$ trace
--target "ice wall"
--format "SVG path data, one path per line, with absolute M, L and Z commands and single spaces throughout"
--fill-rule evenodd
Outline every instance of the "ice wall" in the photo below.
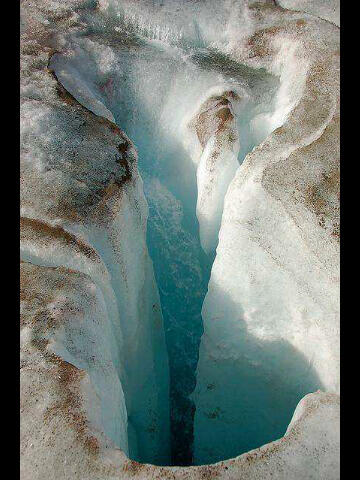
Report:
M 196 406 L 194 451 L 195 463 L 215 462 L 259 446 L 284 434 L 296 405 L 305 394 L 320 389 L 335 392 L 339 390 L 338 256 L 338 185 L 335 180 L 338 174 L 338 150 L 332 137 L 338 128 L 338 59 L 333 50 L 315 45 L 316 29 L 311 30 L 311 43 L 302 43 L 283 26 L 282 42 L 272 42 L 269 32 L 269 43 L 275 51 L 271 70 L 279 73 L 281 83 L 276 98 L 277 109 L 268 119 L 274 123 L 288 111 L 285 123 L 249 154 L 231 182 L 226 195 L 217 251 L 203 308 L 204 332 L 201 342 L 194 400 Z M 324 27 L 329 46 L 335 34 L 335 27 Z M 328 89 L 324 91 L 321 82 L 326 82 Z M 262 38 L 261 49 L 267 48 Z
M 90 277 L 102 301 L 103 314 L 97 314 L 98 321 L 85 315 L 83 319 L 84 342 L 69 330 L 71 323 L 65 326 L 64 339 L 56 349 L 56 354 L 89 373 L 93 388 L 100 397 L 104 432 L 131 457 L 159 463 L 169 463 L 169 374 L 160 303 L 146 243 L 147 205 L 144 198 L 142 183 L 137 170 L 137 155 L 130 141 L 113 122 L 92 113 L 71 96 L 51 71 L 47 70 L 48 55 L 37 45 L 37 61 L 25 53 L 23 65 L 29 70 L 22 87 L 21 124 L 22 158 L 21 171 L 22 259 L 36 265 L 51 267 L 63 266 L 76 272 L 82 272 Z M 33 100 L 45 85 L 47 96 L 40 101 Z M 102 363 L 107 363 L 112 375 L 101 374 Z M 38 61 L 45 63 L 45 70 L 39 70 Z M 70 351 L 69 342 L 72 346 L 71 356 L 61 352 Z M 101 331 L 101 339 L 95 340 Z M 96 352 L 93 345 L 96 340 Z

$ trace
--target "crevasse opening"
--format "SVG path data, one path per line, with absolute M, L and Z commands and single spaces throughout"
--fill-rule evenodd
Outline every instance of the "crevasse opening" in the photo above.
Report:
M 261 374 L 256 375 L 256 367 L 250 372 L 240 371 L 229 361 L 223 373 L 228 380 L 227 387 L 218 393 L 220 405 L 225 399 L 230 404 L 234 391 L 244 391 L 247 399 L 244 412 L 250 418 L 247 427 L 242 422 L 242 442 L 237 438 L 224 444 L 221 433 L 215 434 L 214 423 L 221 415 L 221 408 L 209 411 L 200 421 L 194 422 L 197 401 L 201 402 L 201 392 L 194 395 L 200 342 L 203 332 L 202 308 L 207 291 L 215 250 L 224 197 L 235 168 L 218 193 L 216 209 L 208 249 L 200 237 L 198 208 L 199 184 L 208 182 L 206 168 L 199 171 L 199 165 L 213 154 L 210 143 L 202 150 L 196 131 L 191 125 L 205 103 L 213 98 L 217 109 L 219 102 L 230 102 L 238 144 L 236 160 L 239 166 L 247 154 L 284 120 L 287 109 L 279 101 L 279 79 L 262 69 L 253 69 L 239 63 L 209 44 L 197 23 L 193 24 L 190 36 L 186 31 L 154 24 L 147 18 L 142 21 L 138 12 L 125 16 L 115 11 L 109 16 L 92 18 L 87 38 L 79 38 L 74 52 L 68 55 L 54 55 L 52 65 L 60 82 L 88 109 L 113 121 L 133 140 L 138 152 L 138 163 L 149 208 L 147 231 L 147 245 L 152 259 L 161 302 L 170 372 L 170 457 L 166 463 L 172 465 L 204 464 L 237 455 L 275 439 L 284 434 L 296 404 L 303 394 L 314 389 L 314 385 L 306 385 L 297 392 L 283 390 L 277 415 L 270 408 L 254 428 L 253 420 L 257 410 L 262 408 L 263 394 L 271 394 L 271 385 L 262 385 Z M 206 447 L 198 458 L 194 459 L 194 437 L 211 439 L 211 448 Z M 240 345 L 244 350 L 257 348 L 249 338 Z M 100 45 L 97 39 L 99 31 L 107 41 Z M 224 308 L 232 315 L 231 306 L 224 301 Z M 224 98 L 224 92 L 231 92 L 233 100 Z M 214 388 L 211 384 L 206 387 L 205 397 Z M 136 457 L 139 462 L 152 460 Z M 234 403 L 234 410 L 240 408 Z

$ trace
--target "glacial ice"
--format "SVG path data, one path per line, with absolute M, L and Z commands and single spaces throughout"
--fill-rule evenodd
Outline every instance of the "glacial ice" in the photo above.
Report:
M 80 0 L 23 7 L 24 52 L 22 87 L 22 247 L 25 325 L 23 332 L 24 366 L 32 362 L 44 370 L 38 388 L 58 391 L 47 358 L 49 352 L 78 369 L 80 395 L 76 405 L 87 413 L 89 431 L 99 439 L 101 456 L 88 478 L 99 478 L 98 465 L 106 462 L 100 478 L 118 478 L 111 468 L 140 469 L 119 454 L 119 447 L 131 460 L 158 465 L 203 465 L 242 455 L 215 474 L 239 478 L 266 478 L 270 474 L 261 462 L 245 467 L 250 450 L 261 447 L 270 453 L 270 465 L 279 478 L 284 461 L 286 478 L 298 478 L 318 465 L 317 443 L 323 445 L 321 478 L 336 478 L 338 365 L 338 186 L 336 149 L 338 141 L 338 34 L 334 25 L 308 14 L 275 7 L 272 2 L 186 2 L 180 6 L 168 1 L 100 0 L 95 4 Z M 145 465 L 144 477 L 162 478 L 168 471 Z M 44 325 L 34 343 L 31 335 L 33 319 L 44 318 Z M 25 398 L 35 377 L 23 369 Z M 62 478 L 79 478 L 61 465 Z M 39 289 L 47 293 L 35 309 L 32 298 L 39 298 Z M 31 435 L 34 423 L 25 421 L 26 439 Z M 294 430 L 303 438 L 301 445 L 292 444 Z M 188 470 L 173 469 L 175 478 L 183 478 Z M 59 435 L 71 430 L 63 417 Z M 193 469 L 190 478 L 201 478 L 203 469 Z M 31 29 L 43 24 L 45 17 L 50 19 L 44 31 Z M 64 433 L 64 445 L 79 442 Z M 55 34 L 50 41 L 44 32 L 51 28 Z M 80 448 L 78 458 L 87 458 Z M 328 415 L 329 424 L 319 421 Z M 292 466 L 288 455 L 297 459 Z
M 289 42 L 280 47 L 273 66 L 280 76 L 280 86 L 275 103 L 281 115 L 291 106 L 287 121 L 248 155 L 231 182 L 226 194 L 218 245 L 203 309 L 204 331 L 200 348 L 196 388 L 193 396 L 196 407 L 194 430 L 194 460 L 197 465 L 233 456 L 239 451 L 247 451 L 284 434 L 296 405 L 306 393 L 320 389 L 333 392 L 339 392 L 339 333 L 338 312 L 339 296 L 337 247 L 338 205 L 338 145 L 334 146 L 334 133 L 338 131 L 338 57 L 330 55 L 320 60 L 317 51 L 304 60 L 303 45 Z M 325 92 L 314 74 L 321 68 L 329 89 Z M 309 107 L 314 95 L 320 100 L 317 109 Z M 271 120 L 277 122 L 276 111 Z M 309 186 L 312 180 L 317 187 Z

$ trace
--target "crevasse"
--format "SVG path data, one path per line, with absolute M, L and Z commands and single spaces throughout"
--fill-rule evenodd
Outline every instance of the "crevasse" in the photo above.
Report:
M 147 245 L 152 259 L 161 302 L 170 372 L 170 398 L 162 401 L 170 403 L 170 454 L 168 459 L 154 460 L 140 456 L 141 448 L 129 450 L 134 460 L 176 465 L 203 464 L 234 456 L 277 438 L 284 433 L 297 403 L 304 394 L 319 387 L 320 383 L 315 377 L 298 387 L 283 383 L 281 397 L 270 403 L 263 399 L 271 393 L 272 386 L 253 362 L 253 351 L 260 351 L 256 341 L 244 331 L 237 345 L 247 359 L 242 370 L 232 361 L 230 347 L 228 357 L 218 362 L 218 371 L 206 372 L 214 366 L 206 360 L 218 349 L 206 336 L 202 338 L 204 330 L 202 312 L 215 253 L 224 200 L 228 186 L 247 153 L 264 140 L 271 131 L 281 125 L 295 102 L 296 92 L 290 92 L 287 81 L 260 69 L 254 69 L 233 60 L 211 37 L 211 22 L 218 21 L 216 10 L 209 25 L 206 10 L 195 21 L 169 26 L 163 18 L 138 10 L 133 4 L 121 8 L 111 2 L 107 10 L 89 19 L 89 35 L 77 38 L 76 45 L 72 50 L 52 57 L 50 66 L 63 86 L 88 109 L 115 122 L 131 139 L 137 148 L 139 167 L 149 208 L 147 228 Z M 202 147 L 192 123 L 207 100 L 223 96 L 224 92 L 233 92 L 237 100 L 231 102 L 237 145 L 235 149 L 220 148 L 219 157 L 221 162 L 229 161 L 231 166 L 215 195 L 199 206 L 199 192 L 217 180 L 222 164 L 218 160 L 214 175 L 204 166 L 214 152 L 214 136 Z M 215 333 L 220 342 L 227 342 L 234 334 L 230 321 L 237 313 L 232 304 L 225 296 L 207 299 L 203 313 L 206 317 L 208 309 L 218 310 L 230 320 Z M 279 350 L 276 345 L 264 353 L 266 357 L 279 354 L 293 359 L 295 372 L 298 368 L 297 361 L 286 345 Z M 227 42 L 236 22 L 231 18 L 220 41 Z M 110 257 L 107 262 L 113 280 L 116 284 L 116 269 Z M 131 395 L 135 402 L 141 392 L 134 386 Z M 204 354 L 197 371 L 200 341 Z M 210 218 L 211 228 L 203 227 L 204 215 Z M 109 250 L 95 238 L 104 254 Z

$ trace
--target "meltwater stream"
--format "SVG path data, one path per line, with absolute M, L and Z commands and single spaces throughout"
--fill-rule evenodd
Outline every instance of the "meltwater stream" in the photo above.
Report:
M 252 69 L 236 62 L 218 50 L 204 45 L 202 41 L 170 46 L 157 38 L 146 38 L 142 28 L 130 30 L 128 26 L 93 21 L 86 38 L 79 38 L 74 54 L 62 57 L 55 55 L 52 65 L 64 86 L 84 105 L 99 115 L 106 116 L 117 124 L 131 139 L 138 151 L 138 165 L 144 184 L 144 191 L 149 207 L 147 230 L 148 249 L 153 262 L 163 315 L 170 370 L 170 395 L 171 457 L 167 463 L 174 465 L 190 465 L 194 463 L 193 453 L 195 405 L 191 397 L 196 385 L 196 370 L 203 327 L 201 312 L 216 251 L 205 253 L 201 247 L 196 209 L 197 195 L 196 164 L 193 153 L 194 140 L 188 126 L 202 103 L 215 93 L 233 91 L 241 99 L 235 113 L 240 145 L 238 160 L 240 165 L 248 152 L 280 124 L 272 119 L 277 106 L 278 79 L 263 70 Z M 241 454 L 249 446 L 259 446 L 269 440 L 268 433 L 264 436 L 261 427 L 256 435 L 255 445 L 244 442 L 243 447 L 235 448 L 235 454 Z M 273 439 L 278 437 L 279 431 L 284 433 L 290 419 L 288 414 L 278 417 Z M 212 420 L 210 415 L 206 428 L 211 432 Z M 202 463 L 212 462 L 214 458 L 210 455 Z M 290 410 L 297 405 L 293 398 Z M 225 390 L 223 395 L 232 395 Z M 143 458 L 133 458 L 141 462 Z

